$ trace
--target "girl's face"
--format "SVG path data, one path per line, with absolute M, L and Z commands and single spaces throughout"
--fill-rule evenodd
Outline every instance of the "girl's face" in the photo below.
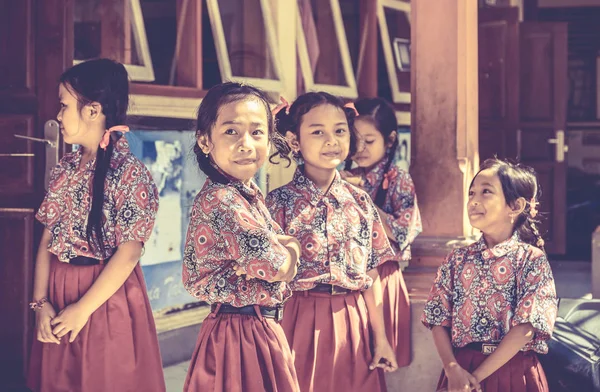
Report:
M 60 125 L 60 129 L 65 142 L 69 144 L 82 144 L 81 142 L 84 136 L 87 132 L 87 128 L 85 123 L 81 117 L 81 115 L 77 98 L 72 94 L 70 89 L 63 84 L 60 84 L 59 89 L 60 110 L 57 115 L 57 119 Z
M 355 126 L 358 133 L 358 145 L 357 152 L 354 156 L 353 159 L 359 167 L 370 169 L 382 160 L 386 155 L 386 150 L 388 146 L 382 134 L 371 121 L 366 120 L 359 118 L 355 120 Z M 390 138 L 395 137 L 395 132 L 391 135 Z
M 350 131 L 345 113 L 342 109 L 332 105 L 324 104 L 313 108 L 302 117 L 299 129 L 299 141 L 291 132 L 287 135 L 295 141 L 291 143 L 293 148 L 300 151 L 304 160 L 306 166 L 310 166 L 321 169 L 335 169 L 345 160 L 348 155 L 350 146 Z M 294 143 L 297 139 L 298 143 Z
M 202 135 L 198 138 L 198 144 L 204 153 L 209 153 L 212 159 L 220 169 L 228 175 L 245 183 L 250 181 L 264 163 L 269 150 L 268 121 L 265 105 L 256 99 L 247 99 L 228 103 L 220 107 L 218 115 L 209 137 Z
M 507 231 L 512 233 L 512 226 L 511 217 L 516 213 L 507 203 L 502 188 L 500 180 L 494 169 L 486 169 L 477 174 L 469 191 L 469 200 L 467 204 L 469 220 L 472 226 L 484 233 L 497 233 Z

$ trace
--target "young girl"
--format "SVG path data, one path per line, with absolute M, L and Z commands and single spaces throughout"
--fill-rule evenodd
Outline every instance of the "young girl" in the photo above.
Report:
M 469 246 L 454 250 L 440 267 L 422 317 L 424 325 L 432 329 L 434 340 L 444 368 L 438 387 L 454 391 L 483 390 L 487 392 L 529 392 L 548 391 L 545 375 L 536 355 L 548 352 L 547 341 L 551 336 L 557 312 L 557 302 L 553 277 L 536 224 L 538 188 L 536 176 L 532 169 L 498 160 L 486 160 L 470 185 L 467 208 L 471 225 L 484 233 L 479 241 Z
M 375 207 L 367 193 L 342 180 L 336 168 L 355 147 L 353 128 L 354 111 L 344 108 L 341 100 L 327 93 L 320 92 L 301 95 L 287 111 L 281 110 L 278 115 L 278 131 L 285 131 L 294 155 L 303 162 L 296 171 L 292 182 L 271 192 L 266 201 L 274 218 L 288 234 L 298 238 L 302 246 L 299 271 L 292 283 L 293 296 L 285 305 L 285 318 L 282 324 L 293 353 L 301 392 L 353 391 L 372 391 L 385 390 L 385 380 L 379 368 L 389 371 L 397 369 L 396 360 L 385 333 L 381 305 L 381 287 L 376 266 L 394 255 Z M 373 333 L 370 340 L 369 325 Z
M 410 245 L 422 230 L 420 215 L 417 203 L 414 185 L 409 173 L 400 168 L 393 158 L 398 147 L 397 122 L 393 107 L 380 97 L 356 101 L 355 106 L 359 114 L 354 123 L 359 136 L 359 151 L 351 158 L 359 166 L 351 171 L 341 173 L 343 178 L 367 191 L 374 202 L 396 255 L 378 267 L 383 293 L 383 309 L 387 336 L 395 351 L 399 367 L 409 365 L 411 356 L 411 314 L 408 293 L 402 274 L 400 263 L 407 263 L 410 259 Z
M 285 146 L 285 141 L 275 132 L 273 119 L 266 96 L 258 89 L 237 83 L 225 83 L 211 88 L 199 106 L 197 124 L 197 143 L 194 148 L 200 168 L 208 177 L 193 206 L 184 252 L 183 269 L 183 281 L 186 289 L 195 297 L 212 305 L 212 314 L 203 321 L 184 387 L 184 391 L 267 391 L 298 392 L 298 384 L 291 353 L 281 326 L 282 303 L 292 294 L 287 283 L 294 277 L 300 248 L 298 241 L 284 234 L 268 213 L 262 194 L 252 179 L 265 161 L 271 144 L 278 150 Z
M 61 75 L 59 88 L 60 110 L 57 116 L 65 143 L 81 145 L 76 152 L 66 154 L 53 171 L 48 192 L 36 216 L 45 227 L 37 254 L 32 308 L 36 313 L 36 340 L 33 345 L 27 386 L 35 391 L 165 391 L 161 359 L 154 322 L 139 261 L 145 243 L 151 234 L 158 206 L 158 193 L 148 170 L 130 151 L 125 137 L 116 137 L 115 130 L 125 132 L 129 129 L 123 125 L 128 105 L 128 75 L 123 65 L 106 59 L 98 59 L 76 65 Z

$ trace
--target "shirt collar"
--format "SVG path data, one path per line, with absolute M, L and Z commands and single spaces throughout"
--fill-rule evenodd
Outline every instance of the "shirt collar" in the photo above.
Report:
M 365 180 L 368 184 L 367 185 L 371 187 L 375 187 L 379 185 L 383 179 L 385 173 L 385 169 L 390 159 L 389 157 L 385 157 L 385 158 L 375 165 L 369 172 L 364 175 Z
M 477 252 L 481 253 L 483 257 L 486 261 L 504 256 L 518 247 L 520 240 L 518 233 L 515 231 L 512 236 L 508 239 L 496 245 L 490 249 L 486 244 L 483 235 L 482 235 L 477 242 L 471 245 L 471 250 L 473 254 Z
M 336 170 L 334 179 L 326 195 L 318 188 L 314 182 L 304 175 L 304 166 L 302 165 L 297 168 L 294 174 L 293 181 L 294 185 L 298 188 L 305 197 L 314 207 L 318 204 L 324 196 L 330 196 L 339 204 L 341 204 L 344 189 L 341 177 L 338 171 Z

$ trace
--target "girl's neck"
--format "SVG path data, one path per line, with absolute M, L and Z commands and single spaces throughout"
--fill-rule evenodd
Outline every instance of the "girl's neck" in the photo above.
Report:
M 87 140 L 80 145 L 82 150 L 82 164 L 90 161 L 96 158 L 98 149 L 103 136 L 104 136 L 105 130 L 101 129 L 97 129 L 95 130 L 90 130 Z
M 309 164 L 304 164 L 304 172 L 305 176 L 309 179 L 324 193 L 328 191 L 332 183 L 335 178 L 336 172 L 335 168 L 331 169 L 327 169 L 314 166 Z
M 513 230 L 512 226 L 507 228 L 504 228 L 500 230 L 492 232 L 483 233 L 484 240 L 488 248 L 492 248 L 497 245 L 511 238 L 513 234 Z

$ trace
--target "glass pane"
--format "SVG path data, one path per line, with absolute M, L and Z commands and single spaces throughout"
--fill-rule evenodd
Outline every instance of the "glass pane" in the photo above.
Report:
M 272 54 L 268 44 L 265 26 L 265 21 L 260 0 L 219 0 L 218 4 L 233 76 L 278 80 L 273 63 Z
M 341 55 L 336 32 L 336 28 L 329 0 L 298 0 L 298 4 L 307 47 L 310 64 L 314 77 L 314 82 L 318 84 L 347 86 L 348 83 L 345 77 Z M 342 24 L 339 28 L 343 28 Z
M 126 64 L 137 65 L 142 65 L 139 50 L 140 45 L 137 41 L 133 32 L 135 28 L 129 3 L 130 0 L 92 0 L 75 0 L 74 13 L 74 60 L 85 60 L 100 57 L 107 57 Z
M 392 8 L 384 8 L 385 17 L 388 29 L 390 43 L 392 47 L 392 54 L 398 82 L 399 88 L 401 92 L 410 92 L 410 23 L 406 13 Z
M 354 71 L 356 74 L 360 47 L 360 42 L 364 31 L 359 28 L 360 24 L 360 0 L 339 0 L 348 45 Z

